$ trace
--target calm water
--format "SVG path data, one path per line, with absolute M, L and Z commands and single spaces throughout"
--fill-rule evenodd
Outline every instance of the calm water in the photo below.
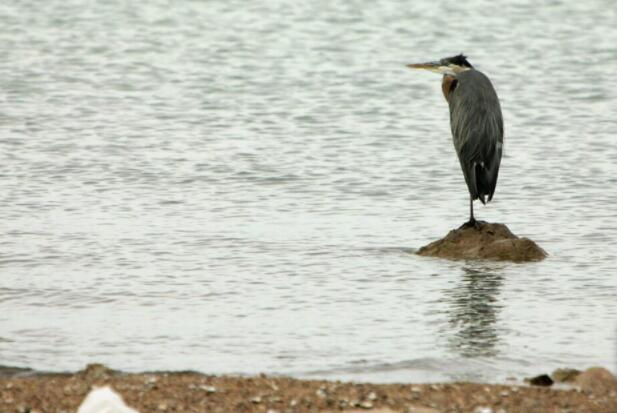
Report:
M 390 381 L 471 379 L 496 381 L 549 371 L 559 366 L 584 367 L 597 364 L 617 370 L 617 153 L 616 134 L 617 10 L 613 1 L 553 2 L 543 7 L 530 0 L 506 6 L 480 0 L 456 3 L 377 1 L 326 2 L 144 1 L 15 1 L 0 6 L 0 208 L 0 364 L 55 370 L 77 369 L 94 360 L 123 370 L 194 369 L 211 373 L 268 373 Z M 440 58 L 463 51 L 491 78 L 502 102 L 506 128 L 505 154 L 494 202 L 476 210 L 481 219 L 507 223 L 515 233 L 533 238 L 551 254 L 545 262 L 531 264 L 452 262 L 418 257 L 410 253 L 467 219 L 467 192 L 451 141 L 447 106 L 441 95 L 439 75 L 405 69 L 404 63 Z

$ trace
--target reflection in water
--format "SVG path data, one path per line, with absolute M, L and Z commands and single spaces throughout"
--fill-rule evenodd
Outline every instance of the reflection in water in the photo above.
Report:
M 502 306 L 498 302 L 498 297 L 502 283 L 502 277 L 500 268 L 477 265 L 471 266 L 467 265 L 463 267 L 464 274 L 461 283 L 448 293 L 450 304 L 448 311 L 450 325 L 456 333 L 448 339 L 453 351 L 464 357 L 472 357 L 493 356 L 497 355 L 496 346 L 500 339 L 496 325 L 498 313 Z

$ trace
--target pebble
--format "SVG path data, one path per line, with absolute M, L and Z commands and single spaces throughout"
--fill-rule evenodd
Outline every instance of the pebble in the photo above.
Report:
M 377 400 L 377 396 L 375 392 L 371 392 L 367 395 L 366 399 L 370 401 L 374 401 Z
M 546 374 L 542 374 L 534 377 L 533 378 L 525 379 L 527 381 L 532 385 L 539 386 L 550 386 L 554 383 L 550 376 Z
M 572 382 L 582 371 L 574 369 L 566 368 L 555 369 L 551 375 L 552 379 L 556 382 L 564 383 L 568 382 Z
M 365 409 L 372 409 L 373 407 L 373 403 L 369 401 L 364 401 L 360 403 L 359 402 L 358 407 Z
M 258 404 L 262 402 L 262 398 L 260 396 L 257 396 L 253 397 L 250 401 L 255 404 Z
M 429 407 L 421 406 L 409 406 L 405 409 L 404 413 L 443 413 L 438 410 Z
M 216 393 L 217 391 L 216 387 L 212 386 L 205 385 L 201 385 L 200 384 L 199 389 L 206 391 L 206 393 L 211 394 Z

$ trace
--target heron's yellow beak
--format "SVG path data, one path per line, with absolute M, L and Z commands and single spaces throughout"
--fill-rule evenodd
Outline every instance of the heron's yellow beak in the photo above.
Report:
M 440 74 L 444 74 L 455 75 L 455 72 L 452 66 L 448 65 L 443 65 L 440 61 L 436 62 L 418 63 L 405 65 L 408 67 L 414 69 L 423 69 L 428 70 L 432 72 Z
M 430 70 L 439 66 L 439 62 L 429 62 L 425 63 L 417 63 L 405 65 L 408 67 L 414 69 L 425 69 Z

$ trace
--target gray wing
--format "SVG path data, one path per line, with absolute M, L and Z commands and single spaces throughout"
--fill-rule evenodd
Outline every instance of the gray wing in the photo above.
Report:
M 478 198 L 484 203 L 487 196 L 491 200 L 495 190 L 502 153 L 503 143 L 503 121 L 499 101 L 495 91 L 489 79 L 482 73 L 473 69 L 457 74 L 457 82 L 448 99 L 450 108 L 451 126 L 454 144 L 472 200 Z

